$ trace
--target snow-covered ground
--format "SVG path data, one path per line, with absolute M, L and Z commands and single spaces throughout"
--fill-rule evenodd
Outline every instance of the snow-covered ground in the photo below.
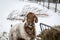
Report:
M 14 10 L 18 10 L 20 12 L 21 11 L 24 6 L 24 5 L 28 4 L 27 5 L 31 4 L 27 2 L 23 2 L 18 0 L 0 0 L 0 24 L 1 28 L 0 26 L 1 31 L 6 31 L 10 32 L 8 31 L 10 28 L 10 24 L 15 22 L 12 21 L 8 21 L 7 18 L 9 14 L 10 13 Z M 35 3 L 30 3 L 33 5 Z M 20 13 L 20 14 L 21 14 L 22 13 Z
M 30 2 L 32 3 L 28 2 L 25 2 L 17 0 L 0 0 L 0 32 L 5 32 L 9 33 L 11 27 L 10 27 L 12 23 L 13 25 L 18 23 L 22 23 L 22 21 L 17 21 L 19 20 L 15 21 L 17 20 L 13 21 L 7 20 L 8 15 L 14 10 L 15 10 L 19 11 L 17 13 L 21 14 L 22 12 L 21 13 L 22 9 L 22 7 L 23 9 L 25 5 L 29 5 L 33 7 L 33 8 L 37 8 L 41 11 L 38 11 L 43 14 L 45 14 L 43 13 L 50 15 L 46 17 L 38 16 L 39 21 L 38 19 L 38 23 L 36 23 L 36 30 L 37 32 L 35 33 L 39 34 L 40 32 L 40 28 L 39 24 L 42 23 L 49 24 L 47 25 L 53 26 L 60 25 L 60 16 L 52 10 L 49 9 L 49 10 L 41 5 L 34 3 Z M 35 12 L 37 11 L 35 10 L 32 11 L 37 13 L 39 12 Z M 25 9 L 24 11 L 26 11 Z M 15 15 L 16 15 L 16 14 L 15 13 Z M 23 17 L 22 18 L 23 20 Z

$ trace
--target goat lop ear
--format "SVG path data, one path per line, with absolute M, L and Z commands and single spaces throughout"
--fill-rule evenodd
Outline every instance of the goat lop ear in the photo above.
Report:
M 39 22 L 38 21 L 38 18 L 35 14 L 34 19 L 35 23 Z

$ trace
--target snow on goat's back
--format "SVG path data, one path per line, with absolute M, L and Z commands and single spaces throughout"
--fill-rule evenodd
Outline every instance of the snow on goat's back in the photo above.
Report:
M 13 25 L 10 31 L 10 33 L 13 33 L 14 34 L 15 32 L 17 38 L 17 33 L 20 38 L 24 38 L 26 40 L 30 40 L 30 38 L 27 34 L 24 29 L 24 23 L 20 23 Z M 18 32 L 18 30 L 19 30 L 19 31 Z M 14 36 L 15 35 L 13 35 L 13 36 Z

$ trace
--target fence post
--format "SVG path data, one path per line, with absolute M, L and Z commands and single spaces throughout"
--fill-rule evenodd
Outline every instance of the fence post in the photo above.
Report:
M 40 0 L 40 5 L 42 1 Z
M 55 11 L 56 13 L 57 11 L 57 1 L 59 0 L 56 0 Z
M 48 0 L 48 8 L 49 10 L 50 1 Z
M 44 0 L 43 1 L 43 8 L 44 6 Z

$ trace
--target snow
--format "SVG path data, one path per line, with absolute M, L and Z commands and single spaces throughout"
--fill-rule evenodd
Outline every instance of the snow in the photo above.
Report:
M 14 10 L 18 10 L 20 12 L 21 11 L 24 5 L 29 4 L 31 3 L 25 2 L 21 2 L 17 0 L 0 0 L 0 25 L 3 27 L 1 28 L 2 30 L 0 31 L 8 31 L 9 32 L 10 27 L 11 23 L 14 23 L 10 21 L 7 21 L 6 17 L 7 18 L 9 14 L 10 13 Z M 32 4 L 34 4 L 33 2 Z M 20 13 L 20 14 L 21 14 L 22 13 Z M 7 27 L 6 28 L 6 26 L 7 26 Z M 2 29 L 2 28 L 3 28 L 4 29 Z
M 40 33 L 40 26 L 39 25 L 40 23 L 44 23 L 50 25 L 50 26 L 56 26 L 56 25 L 60 25 L 60 16 L 52 10 L 51 9 L 48 9 L 45 7 L 42 6 L 43 6 L 36 3 L 24 2 L 23 1 L 19 1 L 19 0 L 0 0 L 0 32 L 6 32 L 9 33 L 11 27 L 10 26 L 11 26 L 11 23 L 13 25 L 21 22 L 22 23 L 22 21 L 19 21 L 17 20 L 17 21 L 16 20 L 14 21 L 7 20 L 8 15 L 11 14 L 11 12 L 15 10 L 16 11 L 15 14 L 14 13 L 12 13 L 14 15 L 16 16 L 17 12 L 18 14 L 22 14 L 22 12 L 21 12 L 24 7 L 28 6 L 28 8 L 31 7 L 32 10 L 31 11 L 33 12 L 38 13 L 37 11 L 38 8 L 40 10 L 39 13 L 44 14 L 44 13 L 48 14 L 49 16 L 45 17 L 38 16 L 38 18 L 39 20 L 38 20 L 38 23 L 36 23 L 36 34 L 38 35 Z M 28 10 L 24 10 L 23 12 Z M 36 8 L 37 8 L 36 10 L 34 10 Z M 59 10 L 60 8 L 58 8 Z M 23 16 L 22 19 L 23 19 Z M 59 4 L 60 5 L 60 4 Z M 33 9 L 32 9 L 33 8 Z M 30 10 L 30 9 L 29 10 Z M 33 10 L 33 11 L 32 10 Z M 29 11 L 28 12 L 29 12 Z
M 54 12 L 55 10 L 56 3 L 49 3 L 49 8 L 53 10 Z M 60 4 L 58 2 L 57 5 L 57 12 L 60 12 Z M 48 2 L 44 2 L 44 6 L 47 7 L 48 7 Z M 43 2 L 39 2 L 39 4 L 43 5 Z

